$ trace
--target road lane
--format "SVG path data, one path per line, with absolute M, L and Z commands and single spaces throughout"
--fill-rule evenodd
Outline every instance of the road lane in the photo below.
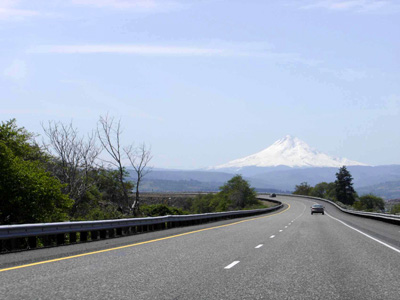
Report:
M 367 234 L 372 236 L 375 238 L 387 243 L 395 248 L 400 249 L 400 235 L 399 226 L 372 219 L 364 218 L 341 212 L 338 208 L 331 204 L 323 201 L 307 199 L 303 199 L 305 204 L 310 206 L 314 203 L 323 204 L 327 213 L 333 217 L 338 219 L 350 226 L 362 231 Z M 281 197 L 286 200 L 286 202 L 290 203 L 290 199 L 293 199 L 293 197 Z
M 58 262 L 0 273 L 0 293 L 4 299 L 75 299 L 79 298 L 94 299 L 274 299 L 397 299 L 400 292 L 400 258 L 399 254 L 362 235 L 325 215 L 309 215 L 309 201 L 301 199 L 283 198 L 290 205 L 290 209 L 278 215 L 257 219 L 232 226 L 218 228 L 144 245 Z M 239 261 L 230 268 L 225 269 L 229 264 Z
M 38 263 L 48 260 L 52 260 L 63 259 L 70 256 L 75 256 L 84 255 L 91 252 L 105 251 L 111 248 L 128 246 L 134 244 L 146 243 L 147 242 L 177 236 L 175 235 L 187 234 L 195 231 L 228 225 L 235 223 L 242 222 L 256 218 L 264 218 L 284 212 L 288 209 L 288 205 L 284 205 L 284 207 L 278 210 L 258 217 L 256 216 L 234 219 L 230 219 L 193 226 L 178 227 L 166 230 L 156 231 L 122 237 L 111 239 L 107 239 L 93 242 L 81 243 L 57 247 L 43 248 L 34 250 L 10 253 L 4 255 L 0 255 L 0 271 L 6 268 L 27 264 Z

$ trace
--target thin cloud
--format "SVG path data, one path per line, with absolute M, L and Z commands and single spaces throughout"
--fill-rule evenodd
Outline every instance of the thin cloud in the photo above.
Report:
M 192 56 L 223 55 L 224 49 L 201 48 L 193 47 L 160 46 L 134 45 L 42 45 L 31 48 L 27 51 L 30 53 L 46 53 L 69 54 L 100 54 L 98 53 L 107 54 L 122 54 L 145 55 L 169 55 Z
M 306 1 L 302 6 L 301 4 L 300 9 L 308 10 L 317 9 L 325 9 L 333 11 L 352 11 L 360 13 L 395 13 L 400 12 L 400 5 L 394 1 L 384 0 L 322 0 Z
M 7 0 L 1 0 L 0 3 L 0 20 L 21 20 L 30 17 L 38 16 L 39 12 L 31 10 L 20 9 L 16 8 L 18 6 L 19 2 L 20 1 L 14 0 L 15 1 Z
M 176 1 L 170 1 L 164 0 L 165 1 L 148 0 L 72 0 L 72 4 L 76 5 L 92 7 L 101 8 L 113 9 L 124 10 L 132 10 L 144 12 L 167 11 L 172 10 L 179 9 L 186 6 Z
M 37 17 L 57 17 L 60 15 L 54 13 L 28 9 L 22 8 L 20 7 L 22 6 L 21 1 L 15 0 L 0 0 L 0 21 L 22 21 L 30 18 Z
M 132 55 L 155 56 L 199 56 L 222 57 L 239 57 L 260 58 L 279 63 L 296 63 L 311 66 L 320 65 L 320 61 L 304 58 L 298 53 L 273 52 L 268 49 L 256 47 L 251 47 L 247 48 L 240 45 L 225 47 L 196 47 L 174 46 L 131 45 L 40 45 L 29 48 L 26 52 L 36 54 L 121 54 Z

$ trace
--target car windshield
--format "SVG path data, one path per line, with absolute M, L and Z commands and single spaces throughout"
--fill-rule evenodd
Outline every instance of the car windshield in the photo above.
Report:
M 317 204 L 316 204 L 311 207 L 315 208 L 321 208 L 324 206 Z

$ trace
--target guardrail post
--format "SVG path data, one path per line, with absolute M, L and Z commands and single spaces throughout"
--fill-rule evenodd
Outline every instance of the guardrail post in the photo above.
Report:
M 116 236 L 122 236 L 122 228 L 116 228 Z
M 56 238 L 57 242 L 57 245 L 63 245 L 65 242 L 65 234 L 63 233 L 61 234 L 57 234 Z
M 129 231 L 130 227 L 124 227 L 120 229 L 122 230 L 122 235 L 125 236 L 125 235 L 129 235 L 130 229 Z
M 96 231 L 91 231 L 91 239 L 92 241 L 100 239 L 99 238 L 99 231 L 95 230 Z
M 86 242 L 88 238 L 88 232 L 84 231 L 85 232 L 80 232 L 80 242 Z
M 76 232 L 72 232 L 70 233 L 69 234 L 69 238 L 70 244 L 75 243 L 76 243 L 77 239 L 77 237 Z
M 131 228 L 130 226 L 130 234 L 136 234 L 137 232 L 137 227 L 136 226 L 132 226 Z
M 111 229 L 109 229 L 108 232 L 108 237 L 111 238 L 115 237 L 115 229 L 113 228 Z
M 107 237 L 107 231 L 105 230 L 100 230 L 100 239 L 106 239 Z

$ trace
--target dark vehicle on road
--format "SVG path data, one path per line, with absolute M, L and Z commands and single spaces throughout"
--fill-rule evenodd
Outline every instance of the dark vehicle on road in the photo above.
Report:
M 319 204 L 315 204 L 311 206 L 311 215 L 313 215 L 315 213 L 322 213 L 323 216 L 324 214 L 324 206 Z
M 272 197 L 276 197 L 276 195 L 277 194 L 273 193 L 269 196 Z

